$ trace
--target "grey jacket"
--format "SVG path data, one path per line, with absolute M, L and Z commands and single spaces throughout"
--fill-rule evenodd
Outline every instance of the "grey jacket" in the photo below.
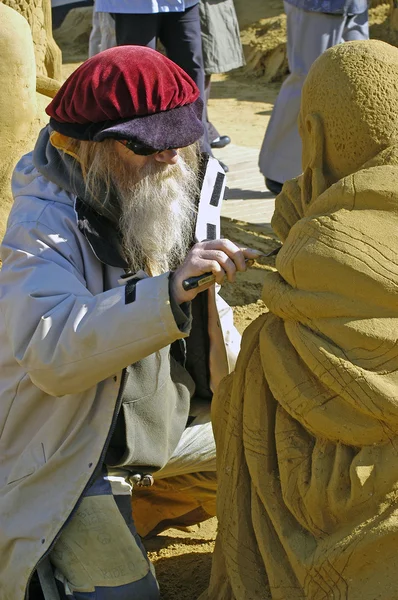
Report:
M 189 336 L 190 319 L 183 325 L 177 326 L 170 304 L 168 274 L 141 279 L 136 285 L 134 302 L 126 302 L 126 282 L 121 279 L 123 268 L 101 262 L 94 252 L 85 232 L 77 227 L 76 196 L 43 176 L 33 164 L 32 154 L 27 154 L 17 165 L 13 178 L 14 201 L 1 251 L 3 267 L 0 273 L 0 511 L 1 518 L 0 554 L 3 558 L 0 568 L 0 600 L 23 600 L 28 580 L 37 563 L 49 550 L 64 524 L 73 511 L 98 466 L 102 464 L 115 422 L 124 368 L 159 353 L 174 341 Z M 189 407 L 168 406 L 164 426 L 166 433 L 175 416 L 178 424 L 172 438 L 178 440 Z M 159 371 L 153 374 L 153 381 L 167 375 L 163 361 L 158 359 Z M 134 399 L 138 403 L 152 391 L 145 390 Z M 167 449 L 167 454 L 174 450 L 172 442 Z M 224 306 L 226 320 L 230 311 Z
M 216 73 L 224 73 L 236 68 L 243 66 L 245 62 L 240 36 L 239 26 L 236 14 L 233 0 L 200 0 L 199 7 L 201 27 L 203 57 L 205 74 L 210 75 Z

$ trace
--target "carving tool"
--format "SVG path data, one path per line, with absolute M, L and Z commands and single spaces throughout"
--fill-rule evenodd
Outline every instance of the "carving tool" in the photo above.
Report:
M 182 284 L 183 290 L 187 291 L 215 282 L 215 275 L 211 272 L 207 272 L 203 274 L 198 276 L 194 276 L 183 280 Z M 281 246 L 268 253 L 264 254 L 263 253 L 259 254 L 259 258 L 269 257 L 277 254 L 280 250 Z M 246 259 L 245 261 L 247 268 L 251 267 L 254 263 L 256 259 Z

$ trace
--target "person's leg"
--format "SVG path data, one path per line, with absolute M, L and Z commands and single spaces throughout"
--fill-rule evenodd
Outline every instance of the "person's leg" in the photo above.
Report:
M 349 15 L 347 18 L 343 34 L 343 40 L 347 42 L 349 41 L 364 40 L 369 39 L 369 32 L 368 13 L 368 9 L 362 13 L 354 15 Z
M 204 86 L 204 71 L 201 38 L 200 22 L 198 4 L 183 12 L 163 13 L 162 16 L 159 37 L 166 50 L 167 56 L 187 72 L 195 82 L 199 89 L 201 98 L 205 101 Z
M 142 538 L 151 537 L 171 527 L 185 527 L 202 522 L 216 516 L 216 499 L 217 481 L 215 472 L 202 472 L 156 480 L 152 488 L 138 488 L 133 492 L 132 503 L 136 521 L 137 531 Z
M 199 9 L 198 4 L 183 12 L 165 13 L 161 14 L 161 24 L 159 32 L 159 38 L 165 48 L 168 57 L 186 71 L 195 82 L 199 90 L 201 98 L 205 107 L 204 71 L 202 49 Z M 201 145 L 203 151 L 212 154 L 208 138 L 205 114 L 205 109 L 202 118 L 205 131 Z
M 99 12 L 95 11 L 95 6 L 93 10 L 92 29 L 89 40 L 89 58 L 109 48 L 116 46 L 115 25 L 115 21 L 109 13 Z
M 115 22 L 109 13 L 99 12 L 99 20 L 101 36 L 100 47 L 100 51 L 103 51 L 109 48 L 116 46 Z
M 64 591 L 64 598 L 78 600 L 131 600 L 159 600 L 159 591 L 153 568 L 150 563 L 135 528 L 131 510 L 131 485 L 121 485 L 122 477 L 116 478 L 116 482 L 111 482 L 104 472 L 87 491 L 72 518 L 63 529 L 50 555 L 50 560 L 55 568 L 55 576 Z
M 301 141 L 298 131 L 297 122 L 300 106 L 302 85 L 309 70 L 316 58 L 328 48 L 342 41 L 342 36 L 346 18 L 342 15 L 332 15 L 307 11 L 295 7 L 285 2 L 285 11 L 287 15 L 287 49 L 290 74 L 284 82 L 277 98 L 266 132 L 260 153 L 259 162 L 260 171 L 265 177 L 277 182 L 282 183 L 297 176 L 301 173 Z
M 101 31 L 100 26 L 99 13 L 95 10 L 95 6 L 93 7 L 92 24 L 92 28 L 89 39 L 89 58 L 97 54 L 101 51 Z
M 207 403 L 196 410 L 197 416 L 191 424 L 184 432 L 174 454 L 164 468 L 154 475 L 156 483 L 150 488 L 134 488 L 132 497 L 133 513 L 138 533 L 142 536 L 153 535 L 169 527 L 186 526 L 201 522 L 216 515 L 216 493 L 217 487 L 215 443 L 211 424 L 209 407 Z
M 158 29 L 161 15 L 157 14 L 131 14 L 113 13 L 113 17 L 115 21 L 115 26 L 116 42 L 118 46 L 123 45 L 133 45 L 146 46 L 156 50 L 156 44 L 158 33 Z

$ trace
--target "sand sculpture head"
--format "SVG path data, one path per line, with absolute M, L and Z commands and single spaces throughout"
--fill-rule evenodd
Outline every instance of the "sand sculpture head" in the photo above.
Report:
M 330 49 L 317 59 L 311 68 L 303 87 L 299 125 L 299 129 L 303 144 L 302 163 L 305 181 L 311 185 L 311 198 L 315 197 L 336 181 L 354 172 L 384 149 L 398 141 L 398 48 L 376 40 L 343 43 Z

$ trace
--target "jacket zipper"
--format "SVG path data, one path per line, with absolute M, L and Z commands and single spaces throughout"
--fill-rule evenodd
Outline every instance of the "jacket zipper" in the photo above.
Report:
M 25 600 L 29 600 L 29 587 L 33 574 L 37 569 L 38 565 L 49 555 L 60 536 L 64 528 L 69 522 L 78 508 L 83 498 L 86 491 L 90 486 L 96 477 L 100 468 L 101 468 L 113 433 L 115 428 L 118 415 L 121 407 L 123 394 L 125 389 L 126 383 L 128 376 L 127 370 L 125 367 L 122 372 L 121 381 L 113 415 L 111 424 L 100 457 L 94 470 L 75 505 L 68 517 L 58 532 L 47 550 L 36 564 L 29 577 L 25 593 Z

